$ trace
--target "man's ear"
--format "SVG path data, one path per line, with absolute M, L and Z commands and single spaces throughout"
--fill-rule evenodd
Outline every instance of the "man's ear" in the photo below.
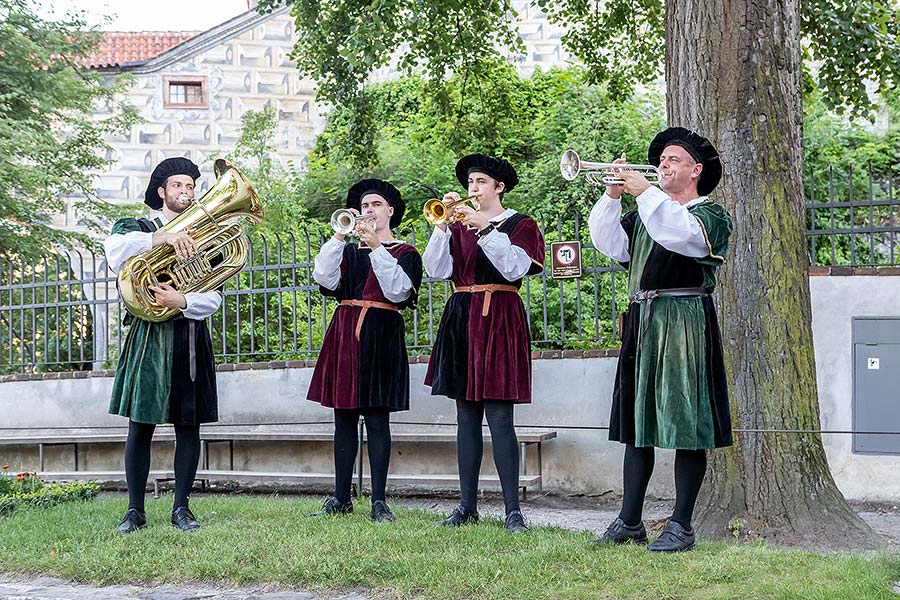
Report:
M 694 166 L 693 174 L 698 180 L 702 173 L 703 167 L 703 163 L 699 162 L 697 162 Z
M 505 187 L 505 182 L 499 181 L 497 181 L 497 183 L 496 188 L 498 193 L 502 193 L 505 191 L 506 185 Z
M 165 200 L 165 187 L 163 186 L 159 186 L 157 191 L 160 198 L 160 199 Z

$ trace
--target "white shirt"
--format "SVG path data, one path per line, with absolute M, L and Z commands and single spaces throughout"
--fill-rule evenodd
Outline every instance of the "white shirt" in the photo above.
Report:
M 413 289 L 412 282 L 395 257 L 389 253 L 383 245 L 370 252 L 370 260 L 373 271 L 384 296 L 393 303 L 399 303 L 409 298 Z M 321 248 L 314 260 L 313 278 L 321 286 L 332 291 L 338 288 L 341 278 L 341 266 L 345 242 L 332 237 Z
M 122 234 L 112 234 L 103 243 L 104 249 L 109 267 L 114 273 L 118 273 L 126 261 L 133 256 L 143 253 L 152 249 L 152 233 L 139 231 Z M 207 318 L 218 310 L 223 299 L 217 290 L 207 292 L 189 292 L 184 294 L 187 306 L 180 310 L 186 318 L 200 320 Z M 162 215 L 158 218 L 165 224 L 168 220 Z
M 652 239 L 668 250 L 688 257 L 701 258 L 709 255 L 709 249 L 703 228 L 697 218 L 689 212 L 688 208 L 708 200 L 705 196 L 694 199 L 683 205 L 673 200 L 659 188 L 652 186 L 636 197 L 639 215 L 644 226 Z M 628 250 L 629 239 L 620 222 L 622 210 L 621 199 L 612 199 L 605 193 L 592 209 L 588 219 L 588 224 L 592 243 L 597 250 L 619 262 L 627 262 L 631 259 Z
M 511 243 L 509 236 L 496 229 L 479 238 L 477 242 L 489 260 L 505 279 L 512 282 L 521 279 L 529 272 L 533 261 L 524 249 Z M 453 258 L 450 252 L 451 229 L 443 231 L 435 226 L 422 258 L 425 269 L 430 276 L 439 279 L 450 279 L 453 269 Z M 515 209 L 506 209 L 504 212 L 490 219 L 490 223 L 497 224 L 516 214 Z

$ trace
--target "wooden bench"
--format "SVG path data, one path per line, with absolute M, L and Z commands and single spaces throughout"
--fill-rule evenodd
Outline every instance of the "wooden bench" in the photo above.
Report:
M 296 426 L 206 426 L 201 429 L 201 462 L 197 478 L 203 482 L 228 480 L 243 481 L 282 481 L 320 485 L 333 483 L 334 473 L 266 472 L 239 470 L 234 469 L 234 442 L 311 442 L 332 443 L 334 432 L 323 429 L 331 423 L 322 423 L 319 430 L 298 430 Z M 104 443 L 125 443 L 128 431 L 118 430 L 110 433 L 88 433 L 40 434 L 0 437 L 0 446 L 38 446 L 39 477 L 49 481 L 87 480 L 106 481 L 125 481 L 125 471 L 84 471 L 79 469 L 79 445 Z M 542 490 L 542 443 L 557 437 L 557 431 L 523 429 L 517 431 L 521 454 L 520 461 L 520 488 L 525 498 L 529 489 Z M 443 431 L 412 431 L 399 429 L 391 433 L 393 443 L 456 444 L 455 427 L 442 426 Z M 398 474 L 390 473 L 390 481 L 403 485 L 416 485 L 442 488 L 458 487 L 458 474 Z M 72 445 L 74 453 L 74 471 L 45 472 L 44 447 Z M 227 443 L 229 450 L 229 468 L 225 470 L 209 469 L 209 444 Z M 360 447 L 356 471 L 357 492 L 361 492 L 364 484 L 371 482 L 364 471 L 365 429 L 360 423 Z M 173 471 L 152 471 L 150 479 L 154 486 L 154 494 L 158 496 L 159 483 L 175 478 Z M 154 433 L 153 442 L 171 442 L 175 440 L 174 432 L 166 427 Z M 530 445 L 536 447 L 537 474 L 528 474 L 527 449 Z M 499 488 L 499 479 L 495 476 L 482 476 L 479 481 L 480 488 Z M 490 442 L 490 436 L 486 433 L 484 439 Z
M 39 470 L 43 472 L 45 467 L 44 448 L 62 445 L 72 445 L 74 452 L 74 472 L 79 472 L 79 445 L 103 443 L 124 443 L 127 438 L 127 431 L 113 433 L 53 434 L 22 436 L 0 437 L 0 446 L 37 446 L 38 450 Z M 174 433 L 166 432 L 158 432 L 153 437 L 153 441 L 175 441 Z
M 323 431 L 279 431 L 241 430 L 223 427 L 223 429 L 203 432 L 201 438 L 203 462 L 197 478 L 205 481 L 218 480 L 265 480 L 268 478 L 252 471 L 234 470 L 234 442 L 332 442 L 334 433 Z M 523 498 L 527 498 L 527 490 L 532 487 L 542 492 L 542 443 L 557 437 L 557 431 L 524 429 L 516 432 L 521 452 L 519 486 L 522 491 Z M 390 473 L 389 481 L 400 484 L 429 486 L 443 488 L 459 486 L 458 474 L 398 474 Z M 391 431 L 392 443 L 456 444 L 455 429 L 440 432 L 402 431 Z M 210 470 L 209 465 L 209 443 L 229 443 L 229 470 Z M 334 474 L 328 474 L 326 482 L 321 480 L 323 474 L 305 473 L 267 473 L 270 479 L 321 484 L 333 481 Z M 360 424 L 360 450 L 357 456 L 356 475 L 358 490 L 362 490 L 364 483 L 369 482 L 369 477 L 364 472 L 364 446 L 366 439 L 364 427 Z M 527 448 L 533 444 L 536 448 L 537 474 L 529 474 L 527 467 Z M 499 487 L 499 477 L 486 476 L 479 479 L 479 487 L 495 489 Z M 484 440 L 490 442 L 490 435 L 485 432 Z

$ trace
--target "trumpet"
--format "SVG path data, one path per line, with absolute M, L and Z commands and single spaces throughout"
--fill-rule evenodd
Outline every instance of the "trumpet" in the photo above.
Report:
M 354 232 L 358 223 L 365 221 L 375 221 L 375 215 L 359 215 L 354 213 L 348 209 L 337 209 L 331 214 L 330 223 L 335 232 L 342 235 L 352 235 Z
M 440 224 L 446 224 L 464 219 L 464 215 L 460 213 L 451 214 L 454 208 L 465 205 L 466 202 L 470 202 L 476 211 L 480 209 L 480 205 L 478 201 L 478 195 L 473 194 L 469 196 L 449 201 L 444 201 L 437 198 L 432 198 L 425 203 L 423 210 L 424 217 L 426 221 L 433 225 Z
M 560 170 L 564 179 L 571 181 L 575 179 L 579 173 L 584 172 L 587 183 L 594 186 L 601 186 L 620 185 L 624 183 L 623 179 L 616 176 L 615 169 L 638 171 L 652 184 L 658 184 L 662 177 L 661 173 L 658 168 L 652 165 L 629 164 L 623 163 L 602 163 L 582 161 L 574 150 L 570 149 L 563 153 L 560 162 Z

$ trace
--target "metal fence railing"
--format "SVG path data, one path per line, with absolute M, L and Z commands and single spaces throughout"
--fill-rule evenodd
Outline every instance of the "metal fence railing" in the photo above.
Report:
M 0 373 L 114 368 L 127 329 L 121 324 L 124 312 L 115 291 L 115 279 L 101 254 L 73 251 L 32 261 L 0 260 Z M 225 285 L 222 309 L 208 320 L 219 362 L 240 362 L 315 358 L 336 302 L 323 297 L 312 278 L 313 259 L 322 241 L 319 235 L 302 234 L 270 237 L 253 236 L 251 259 L 245 269 Z M 551 241 L 578 240 L 582 242 L 582 278 L 554 280 L 547 271 L 526 278 L 522 290 L 534 349 L 579 349 L 604 348 L 617 345 L 617 314 L 626 301 L 625 280 L 622 268 L 594 250 L 579 218 L 554 218 L 539 221 L 549 249 Z M 814 177 L 807 179 L 807 231 L 810 265 L 898 265 L 900 224 L 891 183 L 865 180 L 862 193 L 858 181 L 828 173 L 825 184 L 813 185 Z M 448 282 L 424 278 L 417 309 L 405 312 L 408 348 L 414 353 L 429 353 L 451 288 Z M 413 227 L 405 232 L 404 239 L 423 251 L 431 230 Z
M 831 169 L 817 177 L 810 174 L 806 179 L 807 215 L 807 235 L 810 265 L 866 267 L 864 266 L 896 266 L 900 257 L 898 242 L 900 231 L 900 212 L 896 203 L 894 185 L 891 179 L 875 180 L 872 175 L 862 176 L 852 172 L 838 176 Z
M 114 273 L 108 272 L 103 255 L 87 251 L 62 254 L 35 261 L 0 261 L 0 372 L 17 372 L 114 368 L 127 328 L 121 323 L 125 312 L 116 294 Z M 214 349 L 220 362 L 240 362 L 315 358 L 336 303 L 322 296 L 312 276 L 314 258 L 323 239 L 315 235 L 290 235 L 269 237 L 252 236 L 251 258 L 243 271 L 225 284 L 221 309 L 209 319 Z M 580 222 L 557 219 L 555 223 L 541 222 L 549 242 L 583 235 L 583 275 L 580 279 L 554 280 L 548 273 L 527 277 L 521 291 L 535 348 L 601 348 L 616 344 L 617 312 L 625 300 L 625 279 L 621 268 L 591 248 L 586 229 L 583 233 Z M 452 289 L 449 283 L 424 277 L 416 310 L 405 311 L 408 349 L 414 353 L 428 353 L 434 341 L 442 311 Z M 412 228 L 404 239 L 423 251 L 431 230 Z

